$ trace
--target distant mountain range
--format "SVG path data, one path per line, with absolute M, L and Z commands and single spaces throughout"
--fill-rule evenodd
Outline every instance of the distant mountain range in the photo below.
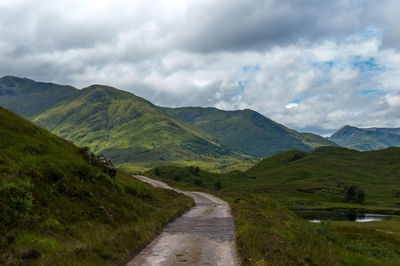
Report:
M 181 108 L 163 108 L 167 113 L 180 120 L 196 127 L 209 134 L 236 151 L 249 155 L 257 157 L 264 157 L 290 150 L 294 150 L 308 151 L 316 147 L 323 146 L 337 146 L 336 144 L 317 135 L 310 133 L 300 133 L 271 120 L 256 112 L 248 109 L 244 110 L 229 111 L 225 111 L 214 108 L 190 107 L 185 107 Z
M 223 169 L 230 166 L 238 167 L 247 166 L 256 157 L 263 157 L 293 149 L 308 151 L 316 147 L 336 144 L 317 135 L 309 133 L 300 133 L 285 127 L 251 110 L 235 111 L 224 111 L 213 108 L 188 107 L 184 108 L 165 108 L 156 106 L 144 99 L 125 91 L 102 85 L 93 85 L 80 90 L 73 87 L 49 83 L 36 82 L 30 79 L 7 76 L 0 79 L 0 105 L 15 112 L 58 135 L 80 146 L 89 146 L 94 153 L 103 153 L 109 155 L 117 165 L 137 169 L 144 169 L 162 164 L 191 165 L 195 164 L 206 169 Z
M 330 138 L 330 140 L 333 141 L 339 145 L 345 147 L 362 151 L 367 151 L 372 150 L 383 149 L 394 146 L 400 146 L 400 128 L 360 128 L 349 126 L 348 125 L 335 132 Z

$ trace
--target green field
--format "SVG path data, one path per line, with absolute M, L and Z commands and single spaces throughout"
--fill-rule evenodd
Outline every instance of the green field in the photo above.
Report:
M 130 255 L 142 247 L 169 222 L 191 207 L 193 203 L 191 199 L 174 192 L 154 188 L 144 184 L 121 172 L 113 179 L 104 173 L 101 162 L 93 159 L 89 163 L 85 149 L 80 149 L 68 142 L 40 128 L 4 109 L 0 108 L 0 240 L 0 264 L 21 265 L 114 265 L 122 262 Z
M 233 171 L 226 173 L 214 173 L 203 171 L 197 171 L 195 166 L 182 168 L 173 166 L 159 167 L 151 170 L 147 174 L 181 188 L 207 191 L 223 198 L 230 203 L 236 221 L 238 249 L 243 265 L 400 265 L 400 217 L 385 221 L 363 223 L 347 222 L 326 222 L 314 224 L 300 218 L 292 211 L 296 209 L 329 209 L 336 208 L 361 210 L 367 212 L 400 214 L 399 160 L 400 152 L 399 148 L 368 152 L 362 152 L 334 147 L 322 147 L 310 152 L 292 151 L 266 158 L 245 172 Z M 347 203 L 344 193 L 347 186 L 356 185 L 366 192 L 365 203 Z

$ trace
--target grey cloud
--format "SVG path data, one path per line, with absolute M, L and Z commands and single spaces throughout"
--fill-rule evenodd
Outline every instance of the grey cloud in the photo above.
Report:
M 161 1 L 155 0 L 119 1 L 61 1 L 49 1 L 14 0 L 0 3 L 0 75 L 13 75 L 83 87 L 98 82 L 127 90 L 161 105 L 174 106 L 194 105 L 223 107 L 229 109 L 252 108 L 288 126 L 301 130 L 325 134 L 347 123 L 361 126 L 373 124 L 399 126 L 396 112 L 398 107 L 389 104 L 385 96 L 400 91 L 398 74 L 400 62 L 399 45 L 400 37 L 398 12 L 400 5 L 398 0 L 343 0 L 333 1 L 311 0 L 256 0 L 252 1 L 192 0 Z M 372 57 L 386 70 L 376 73 L 361 73 L 350 59 L 355 57 L 362 61 Z M 366 89 L 380 89 L 384 96 L 363 95 L 359 92 Z M 319 67 L 313 64 L 333 60 L 336 65 Z M 259 69 L 245 72 L 242 68 L 247 65 L 258 65 Z M 290 110 L 284 106 L 298 101 L 298 106 Z M 247 83 L 243 89 L 239 85 L 239 81 Z M 372 36 L 368 36 L 368 29 L 372 30 Z
M 183 43 L 183 48 L 199 51 L 258 49 L 264 49 L 273 46 L 292 44 L 301 41 L 314 41 L 326 38 L 342 38 L 352 33 L 366 28 L 368 24 L 363 19 L 363 13 L 369 8 L 364 1 L 347 1 L 343 0 L 335 1 L 302 0 L 290 1 L 261 0 L 257 1 L 247 1 L 233 0 L 228 5 L 223 1 L 212 1 L 203 6 L 192 5 L 189 10 L 186 28 L 189 35 L 182 35 Z

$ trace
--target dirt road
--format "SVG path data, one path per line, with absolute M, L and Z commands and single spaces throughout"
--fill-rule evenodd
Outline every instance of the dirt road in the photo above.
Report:
M 165 183 L 142 176 L 133 176 L 154 186 L 168 189 L 172 189 L 193 198 L 195 202 L 195 206 L 183 215 L 165 227 L 162 233 L 126 265 L 137 265 L 238 265 L 235 241 L 235 236 L 234 221 L 228 204 L 224 201 L 207 193 L 197 192 L 187 192 L 173 189 Z

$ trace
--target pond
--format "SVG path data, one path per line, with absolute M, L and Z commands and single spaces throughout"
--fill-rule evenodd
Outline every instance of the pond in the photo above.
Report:
M 342 221 L 367 222 L 388 220 L 394 217 L 394 215 L 390 215 L 374 214 L 357 212 L 353 210 L 295 210 L 295 213 L 300 217 L 314 223 L 318 223 L 323 220 Z

